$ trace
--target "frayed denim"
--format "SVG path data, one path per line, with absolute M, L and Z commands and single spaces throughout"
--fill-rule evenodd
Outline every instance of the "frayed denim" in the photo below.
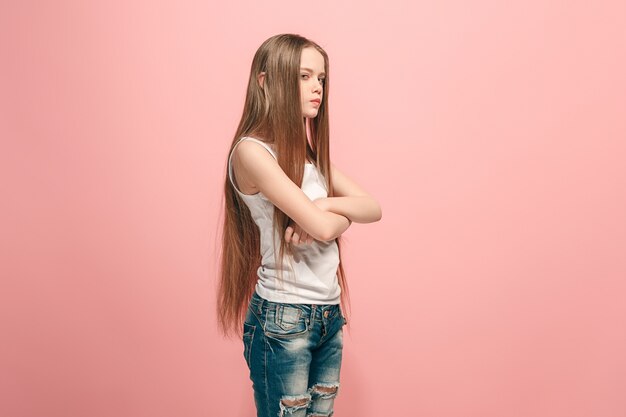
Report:
M 250 300 L 243 328 L 244 357 L 250 371 L 258 417 L 327 417 L 332 416 L 334 400 L 338 392 L 343 343 L 343 327 L 346 322 L 338 305 L 292 304 L 271 302 L 262 298 L 255 292 Z

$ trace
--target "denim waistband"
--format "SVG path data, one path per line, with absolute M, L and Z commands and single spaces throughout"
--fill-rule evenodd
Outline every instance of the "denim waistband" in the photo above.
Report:
M 277 305 L 288 306 L 292 307 L 299 308 L 305 312 L 305 313 L 309 313 L 313 310 L 315 310 L 323 313 L 324 311 L 329 310 L 338 309 L 340 304 L 317 304 L 295 303 L 287 303 L 275 302 L 267 300 L 258 295 L 258 294 L 255 290 L 250 300 L 251 305 L 259 314 L 263 309 L 273 305 Z

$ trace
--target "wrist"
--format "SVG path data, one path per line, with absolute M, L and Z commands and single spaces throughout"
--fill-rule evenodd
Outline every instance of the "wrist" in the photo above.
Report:
M 327 212 L 331 212 L 331 205 L 329 199 L 324 197 L 325 198 L 320 198 L 316 200 L 315 199 L 315 204 L 323 211 Z

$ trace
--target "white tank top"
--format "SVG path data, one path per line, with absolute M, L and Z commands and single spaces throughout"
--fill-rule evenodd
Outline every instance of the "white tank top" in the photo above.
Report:
M 231 163 L 232 151 L 228 160 L 228 171 L 230 182 L 250 210 L 253 219 L 259 228 L 262 262 L 257 271 L 258 278 L 255 289 L 262 298 L 274 302 L 301 304 L 339 304 L 341 290 L 338 284 L 337 271 L 339 263 L 339 255 L 336 241 L 325 242 L 315 240 L 310 244 L 292 245 L 293 255 L 284 254 L 282 277 L 283 281 L 279 282 L 275 259 L 278 255 L 280 239 L 273 226 L 274 204 L 260 192 L 250 195 L 239 192 L 233 180 Z M 314 164 L 306 163 L 302 187 L 303 192 L 312 200 L 328 196 L 326 186 L 322 176 Z M 276 153 L 266 142 L 250 137 L 243 137 L 234 145 L 233 150 L 244 139 L 255 141 L 263 146 L 276 158 Z M 277 244 L 275 253 L 272 236 Z

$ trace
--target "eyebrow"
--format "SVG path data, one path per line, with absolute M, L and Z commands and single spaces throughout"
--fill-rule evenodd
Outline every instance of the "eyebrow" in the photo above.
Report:
M 315 72 L 311 69 L 302 67 L 299 69 L 308 71 L 312 73 L 313 73 Z M 324 76 L 327 75 L 323 72 L 321 72 L 320 75 Z

